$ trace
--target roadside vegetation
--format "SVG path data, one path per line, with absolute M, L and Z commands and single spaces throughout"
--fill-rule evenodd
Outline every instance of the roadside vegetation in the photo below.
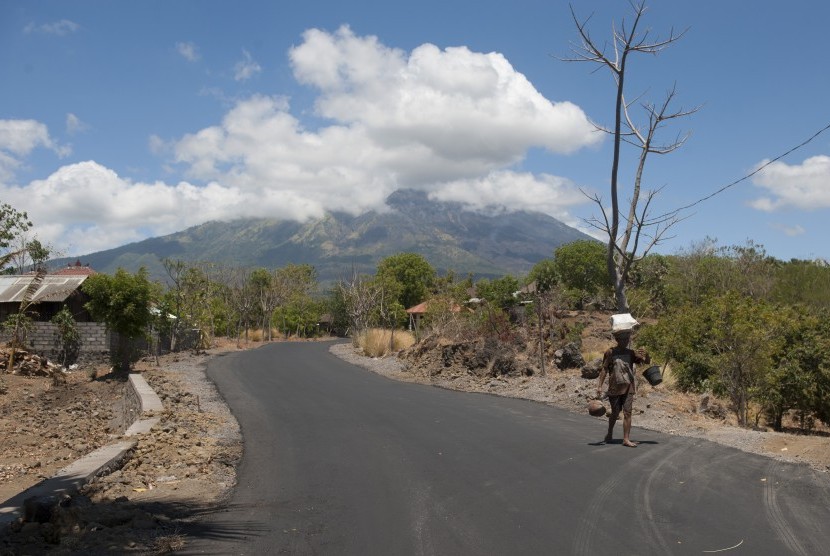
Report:
M 312 265 L 292 264 L 277 269 L 229 267 L 206 262 L 164 261 L 169 274 L 165 281 L 152 281 L 145 271 L 92 275 L 83 285 L 89 311 L 125 340 L 113 356 L 113 367 L 126 372 L 137 358 L 149 351 L 204 350 L 222 336 L 243 343 L 338 336 L 347 337 L 368 356 L 381 357 L 441 341 L 467 345 L 464 357 L 488 372 L 544 374 L 565 363 L 554 352 L 569 344 L 581 349 L 581 328 L 566 325 L 557 317 L 567 311 L 617 313 L 619 286 L 608 276 L 606 245 L 592 241 L 579 241 L 558 247 L 549 259 L 540 260 L 526 275 L 479 278 L 436 270 L 421 254 L 401 253 L 380 260 L 375 275 L 356 275 L 321 287 Z M 721 246 L 709 238 L 672 255 L 648 254 L 628 271 L 625 289 L 630 310 L 643 324 L 636 341 L 663 362 L 669 386 L 683 392 L 711 393 L 725 400 L 741 426 L 808 431 L 830 423 L 830 322 L 826 317 L 830 304 L 830 266 L 825 260 L 778 260 L 767 255 L 761 245 Z M 28 226 L 25 216 L 6 206 L 2 240 L 5 264 L 22 255 L 14 241 Z M 27 301 L 2 324 L 16 343 L 37 318 L 37 303 Z M 62 336 L 56 340 L 64 354 L 78 349 L 71 315 L 62 313 L 58 322 Z M 503 354 L 521 344 L 525 362 L 520 366 L 507 360 Z M 46 273 L 42 260 L 33 265 L 38 275 Z M 594 351 L 581 354 L 587 362 L 600 356 Z M 143 351 L 134 350 L 135 340 L 145 340 Z M 163 338 L 167 345 L 152 344 L 149 338 Z

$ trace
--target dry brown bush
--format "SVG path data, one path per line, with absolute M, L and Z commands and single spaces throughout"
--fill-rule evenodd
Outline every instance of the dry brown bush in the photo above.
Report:
M 385 329 L 373 328 L 365 331 L 356 337 L 357 346 L 361 348 L 366 355 L 372 357 L 382 357 L 409 347 L 415 343 L 415 337 L 411 332 L 395 330 L 393 335 L 391 330 Z

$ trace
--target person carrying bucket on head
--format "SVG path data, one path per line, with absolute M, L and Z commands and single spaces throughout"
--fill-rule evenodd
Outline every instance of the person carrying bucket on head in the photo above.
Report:
M 621 411 L 623 412 L 623 445 L 629 447 L 635 447 L 638 445 L 630 440 L 630 433 L 632 421 L 633 402 L 636 391 L 636 383 L 634 371 L 635 364 L 646 364 L 650 362 L 650 356 L 642 347 L 636 351 L 630 348 L 630 344 L 633 331 L 640 324 L 629 314 L 618 314 L 611 317 L 612 333 L 617 344 L 605 351 L 597 388 L 597 397 L 601 397 L 603 384 L 607 376 L 609 381 L 607 393 L 611 409 L 605 442 L 610 442 L 613 437 L 613 429 Z

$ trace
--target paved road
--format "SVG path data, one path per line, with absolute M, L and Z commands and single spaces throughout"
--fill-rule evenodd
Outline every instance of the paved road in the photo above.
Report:
M 234 554 L 438 555 L 520 555 L 577 554 L 684 555 L 688 554 L 815 555 L 830 551 L 830 477 L 799 466 L 785 464 L 699 440 L 669 436 L 635 428 L 631 436 L 642 443 L 637 449 L 595 443 L 604 434 L 604 422 L 536 403 L 396 382 L 350 365 L 328 354 L 328 343 L 284 343 L 220 357 L 211 363 L 208 374 L 217 384 L 242 426 L 246 447 L 230 506 L 201 523 L 191 553 Z

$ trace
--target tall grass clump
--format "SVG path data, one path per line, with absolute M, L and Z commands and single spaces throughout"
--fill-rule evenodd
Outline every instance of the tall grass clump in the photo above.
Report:
M 391 330 L 374 328 L 365 331 L 357 336 L 356 341 L 357 346 L 363 350 L 364 354 L 370 357 L 382 357 L 391 353 L 394 353 L 411 346 L 415 343 L 415 338 L 413 334 L 407 331 L 394 330 L 394 335 Z

